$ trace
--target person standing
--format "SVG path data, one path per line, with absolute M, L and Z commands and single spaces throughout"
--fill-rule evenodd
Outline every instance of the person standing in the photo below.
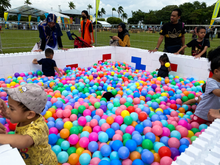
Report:
M 81 14 L 82 14 L 82 18 L 83 20 L 81 22 L 81 36 L 88 44 L 92 45 L 94 43 L 94 39 L 93 28 L 92 23 L 89 19 L 90 17 L 87 11 L 85 10 L 83 10 Z
M 57 19 L 57 16 L 54 14 L 49 14 L 46 19 L 46 20 L 41 23 L 38 27 L 39 31 L 39 36 L 41 40 L 41 44 L 39 44 L 39 49 L 33 51 L 38 52 L 39 52 L 43 51 L 48 48 L 55 50 L 57 50 L 59 45 L 59 48 L 63 50 L 68 50 L 67 48 L 63 48 L 61 37 L 63 35 L 61 31 L 60 27 L 58 23 L 56 23 Z
M 182 13 L 180 9 L 174 9 L 171 14 L 170 21 L 169 23 L 164 24 L 160 32 L 160 36 L 156 47 L 154 50 L 149 50 L 149 52 L 157 52 L 165 36 L 165 41 L 164 52 L 173 53 L 177 52 L 181 47 L 181 46 L 185 45 L 185 28 L 184 23 L 180 22 L 179 21 L 180 18 Z M 184 53 L 183 51 L 182 53 Z

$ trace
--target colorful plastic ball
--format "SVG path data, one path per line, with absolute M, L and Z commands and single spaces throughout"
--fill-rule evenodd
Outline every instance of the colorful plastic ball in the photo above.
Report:
M 80 137 L 79 144 L 80 146 L 84 148 L 88 148 L 87 147 L 89 143 L 89 139 L 86 137 L 82 137 L 81 139 Z
M 180 145 L 179 149 L 180 153 L 185 152 L 185 148 L 186 149 L 189 147 L 186 145 Z
M 108 145 L 104 145 L 102 146 L 100 151 L 103 156 L 106 157 L 110 156 L 111 152 L 111 147 Z
M 144 165 L 144 163 L 141 159 L 137 159 L 133 161 L 132 165 Z
M 170 135 L 170 137 L 174 137 L 180 140 L 181 136 L 181 135 L 178 131 L 174 130 L 173 130 Z
M 169 148 L 165 146 L 163 146 L 158 150 L 158 154 L 159 154 L 161 158 L 165 156 L 171 157 L 171 152 Z
M 166 145 L 160 142 L 156 142 L 155 141 L 154 146 L 153 148 L 155 152 L 158 153 L 159 149 L 163 146 L 164 146 Z
M 70 155 L 68 159 L 68 162 L 72 165 L 73 164 L 77 164 L 79 161 L 79 155 L 75 153 L 74 153 Z
M 152 127 L 152 131 L 155 135 L 160 136 L 163 132 L 163 131 L 162 127 L 161 127 L 157 125 L 156 125 Z
M 161 165 L 171 165 L 173 161 L 170 157 L 166 156 L 165 155 L 162 159 L 161 157 L 160 164 Z
M 190 139 L 192 142 L 196 140 L 198 137 L 196 136 L 192 136 Z
M 70 148 L 70 143 L 67 141 L 63 141 L 61 144 L 61 149 L 65 151 L 68 150 L 69 146 Z
M 121 161 L 117 159 L 113 159 L 112 161 L 111 159 L 110 165 L 122 165 Z
M 150 140 L 154 143 L 156 139 L 156 136 L 151 132 L 147 132 L 149 133 L 145 134 L 145 139 L 149 139 Z
M 143 140 L 142 144 L 142 148 L 145 149 L 152 150 L 153 148 L 153 142 L 151 140 L 147 139 Z
M 61 147 L 58 145 L 54 145 L 52 148 L 53 152 L 57 155 L 61 152 Z
M 106 160 L 101 160 L 98 165 L 110 165 L 110 162 Z
M 118 155 L 120 159 L 124 159 L 123 160 L 128 158 L 130 154 L 129 149 L 127 147 L 121 146 L 123 147 L 120 147 L 118 151 Z
M 170 131 L 167 127 L 163 127 L 162 129 L 163 131 L 161 135 L 161 136 L 165 136 L 169 137 L 170 135 Z
M 147 119 L 147 113 L 145 112 L 140 112 L 138 115 L 138 119 L 141 121 L 143 121 Z
M 113 140 L 112 146 L 111 146 L 114 151 L 118 151 L 120 147 L 121 148 L 123 145 L 123 143 L 119 140 L 115 140 L 114 142 Z
M 141 135 L 139 134 L 134 134 L 132 137 L 132 138 L 137 144 L 138 145 L 142 144 L 143 139 Z
M 187 139 L 183 138 L 181 139 L 180 140 L 180 145 L 184 145 L 189 146 L 190 144 L 190 143 Z
M 119 159 L 118 154 L 118 152 L 114 151 L 112 151 L 110 155 L 110 160 Z
M 59 163 L 63 163 L 67 162 L 69 155 L 66 153 L 68 152 L 62 151 L 57 155 L 57 159 Z
M 101 158 L 95 157 L 91 159 L 90 164 L 94 165 L 98 165 L 101 160 L 99 159 Z
M 69 136 L 68 140 L 71 145 L 74 145 L 78 143 L 79 139 L 79 137 L 75 134 L 73 134 Z
M 168 140 L 168 144 L 170 148 L 177 148 L 178 149 L 180 145 L 180 143 L 178 139 L 174 137 L 172 137 Z
M 57 135 L 55 134 L 49 134 L 49 137 L 48 135 L 49 142 L 47 142 L 51 145 L 57 144 L 56 143 L 58 139 Z
M 88 165 L 89 164 L 91 160 L 91 156 L 87 153 L 84 153 L 80 155 L 79 160 L 80 164 L 83 165 Z
M 144 163 L 149 164 L 153 163 L 154 159 L 154 157 L 153 153 L 148 150 L 144 151 L 141 155 L 141 158 Z
M 166 66 L 167 68 L 170 67 L 170 63 L 168 62 L 166 62 L 165 64 L 165 68 Z
M 86 122 L 86 118 L 82 116 L 78 118 L 78 124 L 81 126 L 85 126 L 87 121 Z
M 103 132 L 101 132 L 98 136 L 99 141 L 102 143 L 106 143 L 108 141 L 109 137 L 107 133 Z
M 73 126 L 72 122 L 68 121 L 64 123 L 64 128 L 70 130 Z
M 68 138 L 70 133 L 68 129 L 62 129 L 60 132 L 60 137 L 64 139 Z
M 199 127 L 200 132 L 202 129 L 206 129 L 208 126 L 205 124 L 201 124 Z
M 137 143 L 133 140 L 127 140 L 127 141 L 125 145 L 129 150 L 131 152 L 135 151 L 137 147 Z

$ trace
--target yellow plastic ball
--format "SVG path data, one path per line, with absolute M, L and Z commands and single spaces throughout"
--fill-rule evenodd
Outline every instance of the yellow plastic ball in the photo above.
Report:
M 179 76 L 175 76 L 175 78 L 179 78 Z
M 157 112 L 159 111 L 163 113 L 163 109 L 159 108 L 158 108 L 154 111 Z
M 23 80 L 23 78 L 22 77 L 18 77 L 17 80 Z
M 108 141 L 107 144 L 109 145 L 111 141 Z
M 139 83 L 135 83 L 135 84 L 138 88 L 140 84 Z
M 10 84 L 7 84 L 7 88 L 10 88 Z
M 45 119 L 49 119 L 47 118 L 52 117 L 52 112 L 51 111 L 47 111 L 44 116 Z
M 156 153 L 154 150 L 151 150 L 151 151 L 153 154 Z
M 167 93 L 161 93 L 161 96 L 166 96 L 167 98 Z
M 111 72 L 111 75 L 114 75 L 114 72 Z
M 8 80 L 10 78 L 12 78 L 12 76 L 8 76 Z
M 154 110 L 151 106 L 150 109 L 150 110 L 154 112 Z
M 195 135 L 194 134 L 191 130 L 188 130 L 188 134 L 187 137 L 190 138 Z
M 158 77 L 157 80 L 160 81 L 163 79 L 160 77 Z
M 130 114 L 127 110 L 123 110 L 121 113 L 121 115 L 124 119 L 127 115 L 128 117 Z
M 185 115 L 183 113 L 180 113 L 178 114 L 181 118 Z
M 107 90 L 111 90 L 111 87 L 107 87 Z
M 11 86 L 15 86 L 17 84 L 15 82 L 11 82 L 10 85 Z
M 166 68 L 170 67 L 170 63 L 168 61 L 166 64 L 165 62 L 165 67 L 168 67 Z
M 72 122 L 68 121 L 64 123 L 64 128 L 68 129 L 69 131 L 73 126 Z
M 76 149 L 76 153 L 79 155 L 81 155 L 84 150 L 84 148 L 80 147 Z
M 71 91 L 72 91 L 76 88 L 73 86 L 70 87 Z

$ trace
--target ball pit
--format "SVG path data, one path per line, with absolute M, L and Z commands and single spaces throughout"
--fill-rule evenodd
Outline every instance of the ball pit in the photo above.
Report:
M 65 75 L 60 78 L 43 76 L 41 71 L 25 73 L 16 73 L 12 76 L 6 79 L 0 78 L 0 86 L 13 88 L 26 83 L 36 83 L 41 86 L 46 85 L 50 88 L 44 90 L 48 96 L 48 100 L 45 108 L 42 114 L 46 121 L 49 129 L 49 143 L 57 156 L 58 162 L 64 165 L 68 164 L 73 165 L 78 164 L 89 165 L 87 164 L 100 165 L 104 164 L 119 165 L 123 164 L 142 165 L 146 164 L 157 165 L 169 165 L 200 135 L 203 130 L 207 128 L 207 124 L 189 123 L 196 105 L 189 106 L 184 104 L 187 100 L 192 99 L 202 94 L 200 88 L 204 81 L 199 81 L 192 78 L 181 78 L 177 76 L 171 76 L 165 78 L 157 77 L 155 72 L 151 73 L 147 71 L 137 70 L 125 63 L 121 62 L 114 62 L 104 61 L 87 68 L 73 68 L 67 67 L 60 71 Z M 0 121 L 6 128 L 8 133 L 13 134 L 17 124 L 11 124 L 9 120 L 0 117 Z M 108 101 L 102 96 L 106 92 L 111 92 L 114 97 Z M 7 94 L 0 88 L 0 97 L 7 103 Z M 167 67 L 171 64 L 166 63 Z

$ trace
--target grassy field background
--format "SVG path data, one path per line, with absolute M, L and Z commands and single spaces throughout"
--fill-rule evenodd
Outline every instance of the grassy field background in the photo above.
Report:
M 38 31 L 18 30 L 3 30 L 0 34 L 3 51 L 3 53 L 7 53 L 26 52 L 31 51 L 35 43 L 39 41 L 39 35 Z M 144 32 L 140 33 L 130 33 L 131 45 L 133 47 L 145 49 L 154 49 L 156 46 L 159 35 L 158 33 L 149 33 Z M 110 36 L 113 36 L 118 34 L 105 31 L 102 32 L 98 32 L 97 35 L 97 46 L 104 46 L 109 45 Z M 65 31 L 63 31 L 62 41 L 65 48 L 73 48 L 73 41 L 70 41 L 67 36 Z M 207 50 L 220 46 L 220 38 L 214 38 L 212 42 L 211 40 L 210 42 L 211 47 Z M 192 40 L 191 39 L 192 34 L 186 34 L 186 43 L 187 43 Z M 191 49 L 186 47 L 185 52 L 186 56 L 191 54 Z M 76 35 L 80 36 L 80 34 L 77 29 L 74 31 L 70 31 L 75 33 Z M 162 51 L 164 46 L 164 41 L 158 50 Z

